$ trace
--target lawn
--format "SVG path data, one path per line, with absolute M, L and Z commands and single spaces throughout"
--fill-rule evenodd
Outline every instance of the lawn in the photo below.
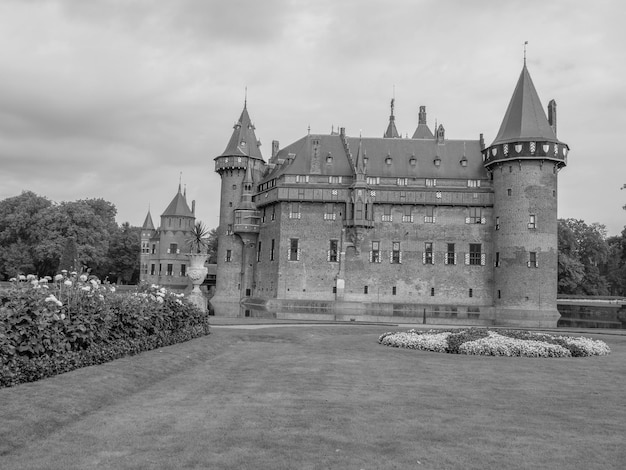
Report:
M 214 327 L 210 336 L 0 391 L 0 469 L 178 468 L 245 469 L 327 469 L 436 469 L 541 468 L 622 469 L 626 460 L 626 404 L 626 335 L 593 335 L 609 344 L 613 354 L 602 357 L 548 359 L 465 356 L 392 348 L 377 344 L 379 334 L 394 328 L 353 324 L 245 329 Z

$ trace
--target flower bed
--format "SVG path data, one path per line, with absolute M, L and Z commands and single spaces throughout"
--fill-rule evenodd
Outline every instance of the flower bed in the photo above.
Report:
M 435 330 L 421 331 L 413 329 L 406 332 L 389 332 L 382 334 L 379 338 L 379 343 L 383 345 L 457 354 L 501 356 L 549 357 L 579 357 L 597 355 L 606 355 L 610 353 L 610 349 L 607 344 L 602 341 L 583 337 L 571 337 L 519 330 L 496 330 L 472 328 L 463 330 Z
M 141 285 L 135 293 L 116 294 L 114 286 L 101 283 L 97 278 L 64 272 L 54 277 L 38 279 L 33 275 L 14 278 L 10 288 L 0 292 L 0 387 L 36 380 L 88 365 L 98 364 L 131 354 L 191 339 L 209 333 L 208 316 L 186 301 L 183 294 L 177 294 L 155 285 Z

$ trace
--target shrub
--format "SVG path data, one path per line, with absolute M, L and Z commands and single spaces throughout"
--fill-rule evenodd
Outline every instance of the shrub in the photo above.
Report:
M 96 278 L 64 272 L 53 278 L 37 279 L 31 276 L 14 279 L 11 287 L 0 294 L 0 384 L 6 385 L 35 380 L 79 367 L 112 359 L 209 333 L 208 317 L 196 307 L 186 302 L 183 295 L 170 292 L 156 285 L 142 285 L 132 294 L 116 294 L 113 286 L 103 284 Z

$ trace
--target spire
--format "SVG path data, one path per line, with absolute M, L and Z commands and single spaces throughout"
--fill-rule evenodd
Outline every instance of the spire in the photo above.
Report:
M 148 230 L 155 230 L 155 228 L 151 215 L 150 209 L 149 209 L 141 229 Z
M 538 95 L 526 66 L 525 63 L 498 133 L 492 145 L 508 142 L 531 141 L 541 140 L 545 141 L 558 142 L 554 130 L 550 125 L 543 109 Z
M 426 106 L 419 106 L 418 125 L 411 139 L 433 139 L 434 135 L 433 134 L 428 127 L 427 123 L 426 110 Z
M 241 198 L 241 202 L 237 208 L 239 210 L 256 210 L 255 204 L 253 202 L 253 184 L 254 184 L 252 172 L 252 165 L 250 160 L 247 165 L 243 183 L 243 189 Z
M 365 176 L 366 172 L 365 158 L 366 154 L 362 146 L 362 139 L 360 135 L 359 139 L 359 143 L 357 151 L 355 166 L 355 171 L 357 176 L 357 180 L 359 180 L 359 175 L 363 176 L 363 181 Z
M 394 109 L 395 103 L 395 98 L 392 98 L 391 103 L 391 112 L 387 129 L 383 137 L 386 138 L 399 138 L 401 137 L 398 132 L 395 123 Z
M 247 88 L 246 91 L 246 96 L 243 109 L 240 117 L 233 127 L 234 130 L 228 143 L 226 148 L 220 157 L 241 156 L 245 156 L 262 160 L 263 158 L 260 149 L 260 143 L 257 139 L 255 133 L 255 128 L 248 113 L 247 106 Z

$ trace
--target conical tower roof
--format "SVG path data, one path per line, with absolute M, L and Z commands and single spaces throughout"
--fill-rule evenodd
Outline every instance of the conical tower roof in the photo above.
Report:
M 181 192 L 181 188 L 179 184 L 178 192 L 161 216 L 162 217 L 167 216 L 190 217 L 195 217 L 188 205 L 186 201 L 185 196 Z
M 498 133 L 491 146 L 510 142 L 531 141 L 542 141 L 559 142 L 549 123 L 525 63 Z
M 152 219 L 150 209 L 147 214 L 144 222 L 142 226 L 142 229 L 147 230 L 155 230 L 155 227 Z
M 219 157 L 230 156 L 245 156 L 257 159 L 263 160 L 260 150 L 260 143 L 257 139 L 255 133 L 255 128 L 248 113 L 246 101 L 240 117 L 234 126 L 234 130 L 225 150 Z

